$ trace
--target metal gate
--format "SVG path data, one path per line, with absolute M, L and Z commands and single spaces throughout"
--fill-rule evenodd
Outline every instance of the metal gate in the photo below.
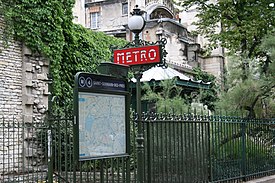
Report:
M 145 182 L 157 182 L 161 183 L 174 182 L 182 183 L 203 182 L 209 182 L 209 166 L 210 146 L 209 141 L 210 137 L 209 128 L 209 123 L 206 121 L 195 121 L 195 118 L 184 118 L 184 116 L 166 115 L 160 115 L 152 114 L 154 115 L 147 116 L 144 121 L 145 153 Z

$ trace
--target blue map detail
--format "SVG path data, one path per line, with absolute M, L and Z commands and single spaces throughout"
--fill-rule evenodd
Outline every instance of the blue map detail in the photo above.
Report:
M 85 102 L 85 98 L 79 98 L 79 102 Z
M 94 119 L 92 115 L 89 115 L 89 117 L 88 115 L 85 123 L 85 126 L 86 130 L 91 130 L 92 129 L 92 125 L 94 121 Z

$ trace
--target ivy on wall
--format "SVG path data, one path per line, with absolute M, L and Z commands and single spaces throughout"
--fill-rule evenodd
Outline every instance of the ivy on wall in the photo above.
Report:
M 72 22 L 73 18 L 72 9 L 76 0 L 0 0 L 0 14 L 4 17 L 6 25 L 5 34 L 6 37 L 12 36 L 17 40 L 22 42 L 34 52 L 37 52 L 43 55 L 50 60 L 50 67 L 53 80 L 53 95 L 61 99 L 70 98 L 72 97 L 73 76 L 79 71 L 88 72 L 93 72 L 96 70 L 96 66 L 102 61 L 109 61 L 111 56 L 110 46 L 122 46 L 125 44 L 125 40 L 118 39 L 111 37 L 99 32 L 94 32 Z

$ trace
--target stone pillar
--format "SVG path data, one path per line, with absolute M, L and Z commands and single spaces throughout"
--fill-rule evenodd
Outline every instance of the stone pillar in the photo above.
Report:
M 43 57 L 39 55 L 33 55 L 29 49 L 23 44 L 22 54 L 23 53 L 22 82 L 23 113 L 23 121 L 26 123 L 43 123 L 45 115 L 48 109 L 48 95 L 50 94 L 48 90 L 48 79 L 49 65 L 49 61 Z
M 41 126 L 45 121 L 46 113 L 48 109 L 48 95 L 49 97 L 48 84 L 49 61 L 43 57 L 39 54 L 35 54 L 30 51 L 25 45 L 23 45 L 22 52 L 23 61 L 22 68 L 22 94 L 23 116 L 23 123 L 27 126 Z M 39 167 L 43 165 L 43 158 L 45 157 L 42 150 L 38 145 L 39 143 L 36 138 L 37 134 L 42 129 L 32 128 L 25 128 L 24 136 L 23 137 L 24 141 L 23 150 L 23 155 L 25 159 L 25 169 L 32 170 L 36 171 Z M 46 140 L 44 139 L 38 139 L 41 140 Z

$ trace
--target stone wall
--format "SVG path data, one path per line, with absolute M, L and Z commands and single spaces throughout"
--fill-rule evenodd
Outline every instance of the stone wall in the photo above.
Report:
M 199 58 L 199 61 L 201 65 L 201 69 L 209 73 L 214 75 L 219 83 L 220 83 L 222 87 L 224 74 L 224 57 L 220 56 L 211 56 L 213 57 Z
M 48 79 L 47 79 L 49 63 L 46 59 L 39 54 L 34 54 L 21 43 L 11 39 L 6 46 L 3 41 L 3 30 L 5 26 L 3 19 L 0 16 L 0 132 L 0 172 L 17 172 L 33 170 L 34 166 L 37 169 L 38 164 L 43 164 L 41 160 L 44 156 L 39 148 L 36 138 L 38 132 L 37 128 L 33 128 L 33 126 L 39 126 L 43 124 L 48 108 Z
M 44 118 L 48 109 L 48 95 L 50 94 L 48 90 L 48 73 L 49 61 L 45 59 L 39 55 L 33 54 L 31 52 L 28 48 L 23 45 L 22 50 L 22 56 L 23 54 L 22 63 L 22 96 L 23 118 L 24 123 L 40 123 L 44 121 Z
M 9 46 L 5 47 L 3 40 L 2 42 L 4 23 L 0 20 L 0 117 L 4 117 L 6 121 L 7 120 L 15 120 L 21 122 L 22 120 L 22 76 L 22 47 L 20 43 L 14 41 L 10 42 Z

